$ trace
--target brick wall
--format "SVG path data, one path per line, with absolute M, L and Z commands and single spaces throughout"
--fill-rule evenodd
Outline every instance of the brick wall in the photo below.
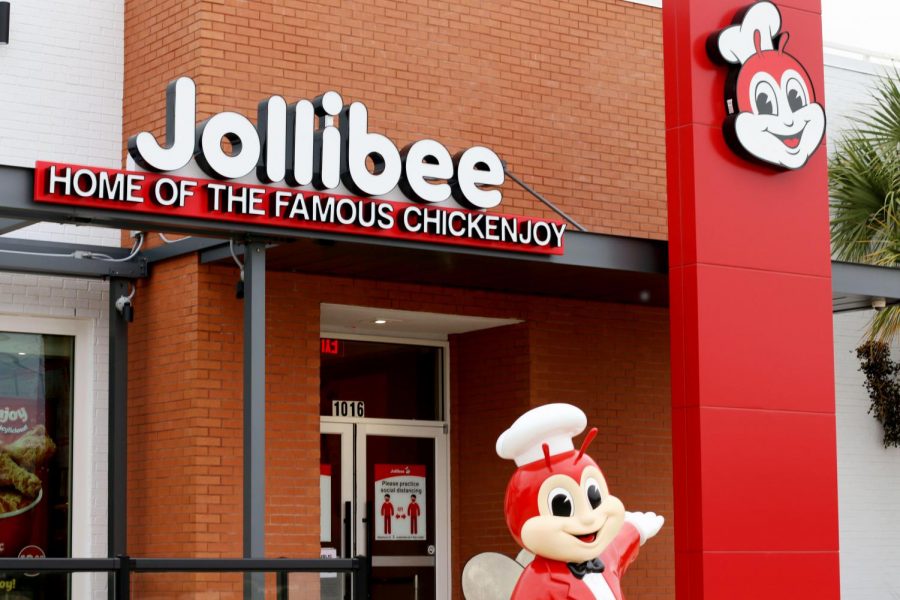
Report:
M 893 566 L 900 563 L 900 510 L 894 500 L 900 492 L 900 449 L 883 449 L 881 442 L 881 427 L 867 411 L 870 403 L 854 350 L 863 340 L 872 311 L 858 311 L 834 315 L 837 448 L 841 563 L 841 591 L 843 597 L 864 600 L 900 597 L 900 575 Z M 850 118 L 870 101 L 869 93 L 877 76 L 883 74 L 888 68 L 867 61 L 825 54 L 825 87 L 828 110 L 828 149 L 833 152 L 835 140 L 851 125 Z
M 115 167 L 119 166 L 121 132 L 122 128 L 123 20 L 122 3 L 115 0 L 96 0 L 89 3 L 76 3 L 59 0 L 13 2 L 11 9 L 9 45 L 0 46 L 0 63 L 3 69 L 3 84 L 0 88 L 0 164 L 31 168 L 38 159 Z M 8 237 L 108 245 L 119 245 L 118 231 L 91 227 L 43 223 L 18 230 Z
M 267 276 L 267 556 L 313 557 L 318 555 L 319 306 L 322 302 L 522 319 L 521 325 L 453 337 L 451 342 L 452 394 L 453 585 L 458 594 L 460 566 L 475 552 L 493 549 L 515 554 L 502 517 L 502 494 L 513 466 L 493 455 L 495 437 L 530 405 L 563 399 L 583 405 L 602 433 L 594 452 L 627 507 L 671 514 L 671 469 L 669 428 L 667 315 L 666 311 L 443 288 L 270 272 Z M 241 396 L 242 304 L 233 297 L 237 271 L 233 266 L 200 266 L 189 256 L 156 268 L 150 281 L 141 285 L 131 343 L 130 480 L 129 551 L 137 555 L 237 556 L 241 549 Z M 671 524 L 656 539 L 628 578 L 630 598 L 639 600 L 672 598 L 673 588 Z M 203 588 L 212 595 L 214 582 L 180 577 L 177 582 L 154 581 L 143 593 Z M 460 513 L 458 500 L 472 498 L 480 510 Z M 225 599 L 235 580 L 220 581 Z
M 115 0 L 95 0 L 89 3 L 76 3 L 59 0 L 39 0 L 12 3 L 9 45 L 0 47 L 4 83 L 0 90 L 0 164 L 29 167 L 38 159 L 118 167 L 122 126 L 123 20 L 122 3 Z
M 900 448 L 885 449 L 882 445 L 883 430 L 868 410 L 871 401 L 864 387 L 865 377 L 860 371 L 855 349 L 863 340 L 872 311 L 858 311 L 834 315 L 837 444 L 838 448 L 838 476 L 841 564 L 841 597 L 863 600 L 878 600 L 900 596 L 900 575 L 896 568 L 900 561 L 900 509 L 896 500 L 900 492 Z
M 530 361 L 529 324 L 520 324 L 469 333 L 450 337 L 452 392 L 451 411 L 451 470 L 453 474 L 451 503 L 453 583 L 458 593 L 463 565 L 473 556 L 482 552 L 497 552 L 514 558 L 519 550 L 507 529 L 503 511 L 506 485 L 514 469 L 513 464 L 495 457 L 496 438 L 530 407 Z
M 882 75 L 890 68 L 869 61 L 840 56 L 825 51 L 824 60 L 825 67 L 824 76 L 828 120 L 826 126 L 826 136 L 829 153 L 833 152 L 835 141 L 839 139 L 841 133 L 852 126 L 851 119 L 864 112 L 865 106 L 871 102 L 871 90 L 878 76 Z
M 363 100 L 369 108 L 371 130 L 386 134 L 401 146 L 426 136 L 440 140 L 453 152 L 478 144 L 490 146 L 507 160 L 511 169 L 593 231 L 656 238 L 666 237 L 661 20 L 659 9 L 618 1 L 563 3 L 522 0 L 502 3 L 375 0 L 371 2 L 286 4 L 276 0 L 179 3 L 169 0 L 159 3 L 129 3 L 126 7 L 125 136 L 146 129 L 162 131 L 165 83 L 179 75 L 193 75 L 198 85 L 198 119 L 223 110 L 236 110 L 255 120 L 258 101 L 274 93 L 292 100 L 314 97 L 334 88 L 348 101 Z M 513 184 L 506 184 L 503 212 L 553 217 L 553 213 Z
M 451 423 L 453 434 L 453 582 L 458 586 L 464 563 L 477 553 L 491 551 L 513 556 L 519 551 L 507 530 L 503 514 L 504 489 L 515 466 L 494 456 L 496 437 L 528 408 L 550 402 L 569 402 L 584 408 L 590 426 L 597 426 L 601 432 L 589 450 L 604 471 L 612 491 L 630 510 L 653 511 L 667 516 L 667 523 L 657 538 L 646 545 L 623 583 L 628 599 L 671 599 L 674 593 L 671 421 L 668 370 L 668 314 L 662 311 L 594 303 L 529 299 L 519 314 L 527 323 L 451 337 L 453 392 Z

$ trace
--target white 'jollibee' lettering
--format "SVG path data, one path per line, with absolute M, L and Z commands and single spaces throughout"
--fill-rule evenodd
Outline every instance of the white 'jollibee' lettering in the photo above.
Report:
M 192 78 L 182 77 L 168 84 L 166 95 L 166 145 L 161 147 L 150 132 L 143 132 L 131 137 L 128 142 L 128 150 L 133 159 L 145 169 L 156 172 L 174 171 L 183 168 L 191 159 L 194 153 L 194 129 L 196 114 L 196 89 Z
M 340 127 L 344 145 L 341 157 L 341 178 L 345 185 L 352 191 L 370 196 L 377 196 L 387 194 L 396 187 L 401 175 L 401 162 L 400 155 L 395 145 L 385 136 L 367 131 L 368 115 L 366 107 L 361 102 L 352 102 L 341 114 Z M 369 171 L 366 162 L 371 157 L 374 167 L 373 172 Z
M 408 198 L 424 202 L 435 203 L 442 202 L 448 199 L 451 193 L 450 185 L 445 182 L 452 178 L 454 169 L 452 158 L 445 147 L 436 141 L 428 139 L 423 139 L 405 147 L 401 153 L 403 164 L 403 177 L 400 182 L 401 188 Z
M 287 130 L 287 104 L 281 96 L 274 96 L 258 104 L 258 127 L 261 149 L 260 160 L 257 166 L 257 178 L 264 183 L 271 183 L 284 180 L 286 176 Z
M 153 172 L 179 171 L 194 158 L 199 167 L 212 178 L 225 180 L 242 178 L 254 171 L 260 183 L 284 183 L 293 187 L 312 185 L 319 190 L 333 190 L 342 183 L 354 193 L 366 196 L 385 196 L 397 187 L 411 200 L 429 203 L 445 202 L 451 195 L 469 208 L 486 209 L 498 206 L 502 200 L 501 186 L 505 177 L 502 160 L 491 150 L 481 146 L 474 146 L 452 158 L 446 148 L 435 140 L 425 139 L 408 145 L 400 153 L 392 141 L 384 135 L 368 131 L 368 110 L 360 101 L 344 106 L 340 93 L 329 91 L 311 101 L 302 100 L 290 105 L 280 96 L 273 96 L 259 103 L 256 126 L 239 113 L 221 112 L 196 125 L 196 86 L 190 78 L 181 77 L 167 86 L 165 145 L 160 145 L 150 132 L 142 132 L 128 139 L 128 152 L 139 166 Z M 77 175 L 70 180 L 53 180 L 68 186 L 91 183 L 77 180 Z M 231 151 L 223 150 L 222 140 L 230 142 Z M 339 116 L 338 127 L 333 121 Z

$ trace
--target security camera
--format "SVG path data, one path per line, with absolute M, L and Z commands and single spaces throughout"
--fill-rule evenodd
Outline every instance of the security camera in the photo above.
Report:
M 116 301 L 115 305 L 116 309 L 125 319 L 129 323 L 133 322 L 134 312 L 130 297 L 124 296 L 120 296 Z
M 871 303 L 871 307 L 877 311 L 883 310 L 886 306 L 886 299 L 883 297 L 875 297 L 877 298 L 872 298 Z

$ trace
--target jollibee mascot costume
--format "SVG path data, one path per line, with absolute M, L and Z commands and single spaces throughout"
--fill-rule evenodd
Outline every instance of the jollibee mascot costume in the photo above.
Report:
M 500 457 L 514 460 L 517 468 L 508 485 L 505 500 L 505 511 L 508 527 L 516 541 L 536 556 L 520 575 L 512 594 L 512 600 L 542 599 L 605 600 L 623 600 L 620 579 L 644 542 L 658 533 L 665 519 L 653 513 L 627 513 L 621 501 L 611 494 L 606 481 L 596 462 L 584 452 L 597 433 L 596 427 L 588 432 L 580 449 L 575 451 L 572 439 L 586 428 L 586 416 L 579 408 L 566 404 L 549 404 L 531 410 L 523 415 L 498 438 L 496 448 Z

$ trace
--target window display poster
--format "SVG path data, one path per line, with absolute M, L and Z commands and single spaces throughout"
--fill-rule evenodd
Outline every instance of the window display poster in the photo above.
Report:
M 425 495 L 426 485 L 426 466 L 421 465 L 374 464 L 375 540 L 426 540 L 426 499 Z
M 35 558 L 67 556 L 69 552 L 69 454 L 70 442 L 73 350 L 74 337 L 0 332 L 0 558 Z M 8 572 L 0 574 L 0 600 L 61 600 L 68 597 L 66 575 Z
M 331 498 L 332 478 L 332 466 L 329 464 L 320 464 L 320 542 L 331 542 L 332 504 Z

